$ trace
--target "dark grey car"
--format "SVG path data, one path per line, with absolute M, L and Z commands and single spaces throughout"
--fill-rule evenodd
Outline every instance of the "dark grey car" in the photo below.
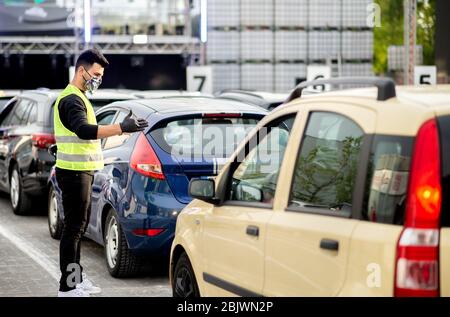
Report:
M 22 215 L 30 211 L 32 201 L 47 197 L 47 183 L 50 171 L 55 162 L 54 157 L 48 153 L 48 148 L 55 143 L 53 124 L 53 107 L 60 90 L 52 90 L 43 89 L 39 90 L 26 91 L 11 99 L 0 113 L 0 190 L 10 193 L 12 207 L 15 214 Z M 137 99 L 134 95 L 105 90 L 100 90 L 94 96 L 89 96 L 95 109 L 115 101 Z

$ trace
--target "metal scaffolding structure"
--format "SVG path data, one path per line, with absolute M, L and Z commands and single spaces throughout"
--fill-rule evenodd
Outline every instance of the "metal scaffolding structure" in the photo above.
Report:
M 178 54 L 200 55 L 200 41 L 196 38 L 180 36 L 149 36 L 145 44 L 136 44 L 133 40 L 133 36 L 123 35 L 94 35 L 89 45 L 100 50 L 105 54 L 128 54 L 132 55 L 173 54 Z M 61 54 L 65 55 L 70 54 L 74 54 L 78 51 L 83 50 L 85 44 L 77 40 L 75 36 L 57 37 L 51 37 L 35 36 L 31 37 L 13 36 L 0 36 L 0 54 L 6 55 L 21 54 Z
M 374 4 L 373 0 L 209 0 L 208 5 L 208 25 L 207 64 L 212 64 L 215 90 L 234 89 L 266 90 L 283 92 L 291 89 L 299 82 L 307 79 L 307 66 L 330 66 L 332 76 L 372 76 L 373 50 L 374 41 L 373 27 L 367 20 Z

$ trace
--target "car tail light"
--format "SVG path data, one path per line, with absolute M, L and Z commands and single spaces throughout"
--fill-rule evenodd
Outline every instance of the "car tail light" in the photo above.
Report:
M 164 180 L 165 178 L 162 170 L 162 166 L 157 156 L 145 135 L 141 133 L 135 145 L 135 148 L 132 154 L 130 161 L 130 165 L 132 169 L 143 175 L 157 179 Z
M 156 229 L 137 229 L 133 230 L 133 234 L 137 236 L 142 236 L 153 237 L 158 235 L 165 231 L 166 230 L 162 228 L 158 228 Z
M 55 137 L 53 134 L 47 133 L 36 133 L 32 135 L 32 145 L 40 149 L 47 149 L 52 145 L 56 143 Z
M 431 119 L 421 127 L 417 136 L 412 161 L 406 208 L 405 227 L 398 242 L 397 253 L 395 291 L 395 296 L 439 296 L 439 223 L 441 208 L 441 184 L 440 151 L 438 131 L 436 121 Z

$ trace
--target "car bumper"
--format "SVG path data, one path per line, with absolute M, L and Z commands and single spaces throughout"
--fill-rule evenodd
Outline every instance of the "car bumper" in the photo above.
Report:
M 121 221 L 122 228 L 126 237 L 129 249 L 136 255 L 145 256 L 169 258 L 171 245 L 174 237 L 176 221 L 176 218 L 166 219 L 155 219 L 155 217 L 149 217 L 148 219 L 142 220 L 131 220 L 129 219 Z M 148 229 L 148 228 L 159 229 L 164 229 L 164 231 L 155 236 L 144 236 L 135 234 L 135 230 Z

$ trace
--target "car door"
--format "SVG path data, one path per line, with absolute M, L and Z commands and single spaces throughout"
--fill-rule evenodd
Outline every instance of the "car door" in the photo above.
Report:
M 352 235 L 351 244 L 351 252 L 349 256 L 349 264 L 347 270 L 347 281 L 342 291 L 343 296 L 394 296 L 396 258 L 397 254 L 397 244 L 404 228 L 404 221 L 406 212 L 407 188 L 414 143 L 414 137 L 410 136 L 374 134 L 364 165 L 367 166 L 365 182 L 362 187 L 361 194 L 364 198 L 358 211 L 361 221 L 359 221 Z
M 225 203 L 220 206 L 214 206 L 206 212 L 203 225 L 203 237 L 205 261 L 205 269 L 201 278 L 206 282 L 206 295 L 211 296 L 236 295 L 243 296 L 253 296 L 262 294 L 264 275 L 264 246 L 266 235 L 266 225 L 273 213 L 273 207 L 278 176 L 292 127 L 296 117 L 295 113 L 275 120 L 263 127 L 254 135 L 229 167 Z
M 267 226 L 265 258 L 264 296 L 333 296 L 338 295 L 345 281 L 347 264 L 350 251 L 350 238 L 358 220 L 353 219 L 354 207 L 357 203 L 354 193 L 359 171 L 358 162 L 363 152 L 363 147 L 366 141 L 365 133 L 374 130 L 375 118 L 372 113 L 351 106 L 341 105 L 312 106 L 310 110 L 305 106 L 300 113 L 303 120 L 301 137 L 295 140 L 296 146 L 291 148 L 288 155 L 290 159 L 284 166 L 280 180 L 280 191 L 284 194 Z M 368 128 L 366 132 L 362 127 Z
M 0 140 L 0 178 L 1 186 L 6 189 L 9 189 L 9 165 L 12 152 L 17 150 L 17 145 L 21 145 L 20 140 L 20 130 L 22 125 L 26 124 L 26 120 L 28 116 L 29 109 L 32 101 L 28 99 L 19 99 L 14 105 L 10 105 L 11 108 L 5 116 L 0 126 L 1 135 Z M 23 158 L 19 156 L 15 158 L 19 161 Z
M 128 159 L 129 151 L 123 150 L 122 147 L 130 137 L 130 134 L 123 134 L 121 135 L 112 136 L 102 140 L 102 147 L 105 165 L 104 169 L 95 173 L 93 184 L 91 208 L 90 226 L 91 238 L 100 243 L 103 243 L 103 235 L 101 225 L 102 217 L 101 212 L 105 203 L 105 198 L 102 193 L 108 192 L 116 203 L 119 201 L 122 195 L 121 191 L 116 186 L 112 178 L 125 174 L 125 169 L 128 165 Z M 122 122 L 129 112 L 124 109 L 110 109 L 97 115 L 99 125 L 114 124 Z M 112 206 L 115 208 L 118 206 Z
M 8 153 L 8 138 L 9 122 L 11 119 L 11 113 L 14 112 L 15 107 L 19 104 L 20 100 L 16 98 L 16 100 L 11 103 L 1 112 L 0 117 L 0 186 L 2 190 L 7 190 L 9 185 L 8 184 L 8 179 L 6 161 L 6 157 Z
M 35 159 L 40 156 L 34 152 L 32 137 L 33 134 L 41 131 L 41 128 L 37 126 L 36 122 L 37 116 L 37 102 L 33 100 L 28 100 L 29 104 L 18 126 L 13 130 L 14 135 L 16 138 L 16 145 L 12 154 L 15 158 L 20 168 L 21 175 L 25 181 L 30 174 L 36 173 L 37 163 Z
M 86 235 L 90 238 L 98 242 L 100 242 L 98 238 L 99 224 L 97 218 L 98 202 L 101 197 L 102 187 L 104 183 L 104 178 L 101 176 L 104 174 L 103 170 L 95 172 L 94 179 L 92 187 L 91 202 L 91 210 L 90 219 Z M 117 115 L 118 109 L 110 109 L 96 114 L 97 124 L 101 126 L 113 124 L 114 120 Z M 106 139 L 102 139 L 102 151 L 104 143 Z

